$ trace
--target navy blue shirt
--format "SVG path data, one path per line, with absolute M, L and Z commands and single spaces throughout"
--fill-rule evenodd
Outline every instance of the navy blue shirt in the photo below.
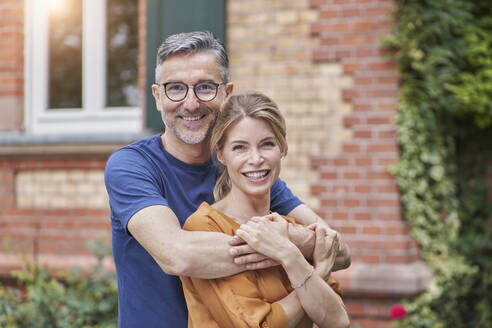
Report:
M 118 319 L 119 327 L 158 327 L 187 328 L 187 310 L 179 277 L 164 273 L 151 256 L 127 231 L 127 224 L 130 218 L 141 209 L 154 205 L 163 205 L 173 210 L 182 226 L 186 220 L 200 205 L 204 201 L 210 204 L 214 203 L 213 190 L 217 175 L 216 166 L 210 161 L 202 165 L 193 165 L 182 162 L 164 150 L 160 135 L 155 135 L 119 149 L 109 157 L 105 171 L 105 180 L 111 211 L 112 241 L 113 254 L 117 273 L 119 309 Z M 302 203 L 290 191 L 279 178 L 271 189 L 271 210 L 285 215 Z

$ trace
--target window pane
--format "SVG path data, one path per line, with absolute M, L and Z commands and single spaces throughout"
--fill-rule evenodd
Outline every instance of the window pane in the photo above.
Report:
M 82 1 L 78 0 L 59 0 L 50 2 L 49 25 L 49 102 L 48 109 L 73 108 L 82 108 Z
M 108 107 L 113 106 L 138 106 L 138 86 L 137 82 L 138 56 L 138 0 L 107 0 L 107 88 L 106 98 Z

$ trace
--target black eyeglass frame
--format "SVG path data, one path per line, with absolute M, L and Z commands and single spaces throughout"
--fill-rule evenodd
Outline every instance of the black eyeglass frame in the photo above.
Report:
M 182 101 L 186 98 L 190 88 L 192 86 L 195 97 L 202 102 L 209 102 L 215 99 L 218 93 L 218 87 L 227 83 L 218 83 L 211 81 L 207 81 L 205 82 L 198 82 L 198 83 L 194 85 L 189 85 L 183 82 L 175 82 L 157 83 L 158 86 L 162 86 L 164 88 L 164 92 L 167 98 L 172 101 L 174 102 L 178 102 Z M 196 90 L 196 85 L 202 84 L 200 83 L 209 83 L 215 86 L 215 95 L 209 100 L 203 100 L 197 95 Z M 181 99 L 177 100 L 171 99 L 167 93 L 166 88 L 167 84 L 181 84 L 185 86 L 186 86 L 186 91 L 184 95 Z

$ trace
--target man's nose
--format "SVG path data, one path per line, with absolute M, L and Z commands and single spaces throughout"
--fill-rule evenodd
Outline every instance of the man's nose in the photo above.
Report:
M 200 104 L 194 92 L 193 88 L 189 87 L 188 93 L 187 94 L 184 100 L 184 105 L 187 110 L 192 111 L 193 111 L 199 108 Z

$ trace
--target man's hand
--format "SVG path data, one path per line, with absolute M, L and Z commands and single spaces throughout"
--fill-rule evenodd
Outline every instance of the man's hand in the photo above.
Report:
M 246 243 L 241 238 L 237 236 L 233 236 L 229 242 L 231 246 L 229 251 L 230 255 L 234 257 L 234 263 L 241 265 L 244 265 L 246 269 L 251 270 L 263 269 L 275 266 L 280 264 L 262 254 L 258 253 Z
M 305 225 L 309 225 L 315 223 L 324 225 L 334 232 L 334 230 L 330 229 L 327 223 L 313 211 L 310 208 L 303 204 L 301 204 L 289 213 L 288 216 L 294 218 L 298 222 Z M 348 268 L 351 262 L 350 250 L 348 246 L 344 241 L 340 234 L 336 231 L 340 246 L 337 253 L 334 265 L 332 271 L 336 271 Z
M 315 246 L 315 242 L 316 240 L 314 231 L 306 227 L 301 225 L 297 225 L 289 224 L 288 229 L 289 238 L 299 249 L 303 255 L 307 260 L 311 260 Z
M 337 232 L 323 225 L 319 224 L 314 224 L 309 226 L 309 227 L 315 231 L 316 235 L 316 240 L 315 249 L 313 253 L 313 263 L 315 268 L 315 272 L 326 281 L 329 277 L 335 262 L 336 254 L 338 253 L 340 246 Z

